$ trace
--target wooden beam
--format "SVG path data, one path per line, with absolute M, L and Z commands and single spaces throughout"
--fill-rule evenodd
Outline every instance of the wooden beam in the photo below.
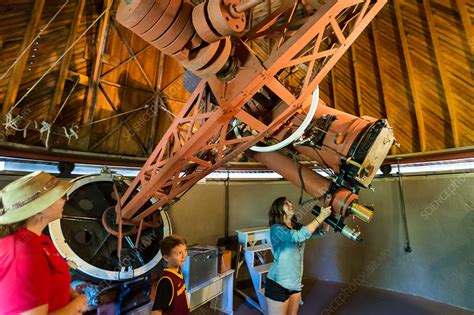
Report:
M 331 83 L 332 95 L 333 105 L 335 109 L 338 109 L 337 102 L 336 88 L 335 79 L 335 70 L 336 66 L 335 66 L 331 69 L 330 74 L 331 72 Z
M 110 5 L 112 0 L 105 0 L 103 3 L 103 10 L 107 10 L 106 11 L 100 22 L 97 33 L 95 55 L 92 64 L 92 68 L 90 76 L 89 85 L 87 96 L 86 105 L 83 118 L 86 124 L 93 121 L 94 114 L 98 93 L 98 88 L 100 75 L 102 68 L 102 56 L 105 46 L 108 26 L 110 21 Z M 92 129 L 92 124 L 87 127 L 87 136 L 83 149 L 88 151 Z
M 15 103 L 25 68 L 29 55 L 29 51 L 31 48 L 30 42 L 35 38 L 35 34 L 41 17 L 45 2 L 45 0 L 36 0 L 32 12 L 31 17 L 26 28 L 25 32 L 20 49 L 20 55 L 23 51 L 28 50 L 28 52 L 24 53 L 14 67 L 13 67 L 11 76 L 9 77 L 9 81 L 5 96 L 2 111 L 3 115 L 4 114 L 8 113 L 10 109 Z
M 357 64 L 355 44 L 352 44 L 350 48 L 352 60 L 352 64 L 354 75 L 354 81 L 356 89 L 356 93 L 358 112 L 359 116 L 361 116 L 365 115 L 363 108 L 362 98 L 361 94 L 360 81 L 359 74 L 358 76 Z
M 139 56 L 140 55 L 145 52 L 150 48 L 154 46 L 150 45 L 149 45 L 139 51 L 133 56 L 129 56 L 128 58 L 121 62 L 116 66 L 111 69 L 107 70 L 106 72 L 101 75 L 101 77 L 104 77 L 109 74 L 116 70 L 122 66 L 128 63 Z
M 119 57 L 116 57 L 109 54 L 105 54 L 105 52 L 102 57 L 102 62 L 107 65 L 109 66 L 116 67 L 120 65 L 121 63 L 121 61 Z
M 136 57 L 128 41 L 124 34 L 116 23 L 113 17 L 111 23 L 128 52 L 130 57 L 135 57 L 136 58 L 132 58 L 133 60 L 136 64 L 138 68 L 145 80 L 147 84 L 151 91 L 155 92 L 153 85 L 150 80 L 148 76 L 140 63 Z
M 423 3 L 426 19 L 429 27 L 431 39 L 433 44 L 434 52 L 437 63 L 447 105 L 450 118 L 451 128 L 454 145 L 457 148 L 460 144 L 459 137 L 459 133 L 457 124 L 456 113 L 456 107 L 455 103 L 454 96 L 448 76 L 448 72 L 444 62 L 435 24 L 432 15 L 432 11 L 430 1 L 423 0 Z
M 67 74 L 67 79 L 74 82 L 79 78 L 79 80 L 78 84 L 85 86 L 89 86 L 89 84 L 90 78 L 87 76 L 80 73 L 69 70 Z
M 120 129 L 122 128 L 125 123 L 126 123 L 134 117 L 135 117 L 138 112 L 138 111 L 131 113 L 111 130 L 103 137 L 90 148 L 91 153 L 92 152 L 97 148 L 106 140 Z M 152 100 L 152 97 L 145 102 L 140 106 L 143 106 Z
M 403 20 L 400 7 L 400 0 L 394 0 L 394 6 L 397 24 L 404 57 L 407 72 L 408 80 L 410 85 L 412 98 L 414 104 L 417 122 L 418 133 L 419 135 L 420 148 L 421 152 L 426 151 L 426 136 L 425 127 L 421 103 L 419 100 L 415 82 L 415 78 L 409 49 L 407 40 L 404 29 Z
M 141 167 L 146 162 L 146 158 L 131 156 L 104 154 L 69 150 L 50 148 L 19 144 L 8 142 L 0 142 L 0 155 L 4 156 L 38 160 L 42 160 L 58 162 L 59 161 L 90 164 L 132 166 Z
M 462 24 L 463 24 L 468 44 L 471 50 L 471 53 L 474 54 L 474 32 L 470 17 L 467 10 L 467 6 L 466 1 L 460 0 L 456 0 L 456 2 L 460 16 L 461 16 Z
M 136 142 L 137 143 L 144 154 L 145 156 L 149 155 L 143 143 L 136 133 L 123 116 L 119 116 L 118 118 L 122 121 L 123 121 L 129 131 L 134 138 Z M 112 99 L 103 86 L 99 83 L 99 88 L 105 97 L 107 101 L 111 107 L 117 114 L 121 113 L 117 106 L 114 103 Z
M 115 87 L 123 90 L 124 91 L 128 91 L 134 93 L 145 95 L 154 95 L 156 94 L 148 90 L 144 90 L 136 88 L 131 87 L 117 83 L 101 79 L 100 82 L 101 83 L 106 85 Z
M 73 54 L 72 50 L 66 54 L 61 62 L 58 79 L 56 83 L 55 89 L 48 111 L 48 121 L 52 121 L 53 117 L 53 113 L 56 109 L 56 107 L 60 104 L 65 85 L 66 80 L 68 73 L 69 68 Z M 71 23 L 69 34 L 66 43 L 66 50 L 72 45 L 76 38 L 77 33 L 78 33 L 81 20 L 85 5 L 86 0 L 77 0 L 72 22 Z
M 376 64 L 380 85 L 380 90 L 382 97 L 383 107 L 385 111 L 385 115 L 388 121 L 391 122 L 390 112 L 389 107 L 389 102 L 386 95 L 387 88 L 386 83 L 386 78 L 384 81 L 384 73 L 382 69 L 383 61 L 382 63 L 380 52 L 381 48 L 379 39 L 377 34 L 376 21 L 375 18 L 371 23 L 371 32 L 374 44 L 375 52 L 374 52 L 376 59 Z M 397 147 L 394 145 L 392 145 L 391 150 L 392 155 L 397 153 Z

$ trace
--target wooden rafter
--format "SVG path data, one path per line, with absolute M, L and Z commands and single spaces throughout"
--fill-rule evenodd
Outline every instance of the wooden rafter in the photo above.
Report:
M 9 112 L 10 108 L 14 105 L 19 89 L 22 79 L 26 64 L 28 59 L 29 53 L 31 47 L 30 42 L 34 39 L 37 28 L 44 8 L 45 0 L 36 0 L 32 12 L 31 17 L 26 28 L 25 32 L 19 52 L 21 53 L 26 50 L 29 52 L 24 53 L 13 68 L 12 73 L 10 77 L 4 100 L 2 111 L 5 114 Z
M 134 111 L 136 112 L 131 113 L 124 119 L 122 119 L 120 123 L 115 126 L 104 136 L 90 148 L 90 152 L 91 150 L 92 152 L 99 147 L 102 143 L 108 139 L 120 129 L 134 117 L 140 112 L 138 111 Z M 153 99 L 149 98 L 143 103 L 138 107 L 141 107 L 148 103 Z
M 355 44 L 354 44 L 350 46 L 351 50 L 352 64 L 354 75 L 354 81 L 356 90 L 356 94 L 358 111 L 359 116 L 361 116 L 365 115 L 363 107 L 361 92 L 360 83 L 360 79 L 357 67 L 357 62 Z
M 331 85 L 332 93 L 333 105 L 335 109 L 338 109 L 337 102 L 337 97 L 336 92 L 335 69 L 337 67 L 335 67 L 330 71 L 331 79 Z
M 52 121 L 53 117 L 53 113 L 58 105 L 60 104 L 66 81 L 68 74 L 70 64 L 73 54 L 72 50 L 66 54 L 61 62 L 58 79 L 56 85 L 54 93 L 50 104 L 48 110 L 48 121 Z M 81 20 L 85 5 L 86 0 L 77 0 L 72 22 L 71 23 L 70 29 L 65 49 L 67 49 L 72 45 L 76 38 L 77 33 L 78 33 Z
M 456 2 L 458 9 L 464 28 L 466 35 L 467 40 L 471 50 L 471 53 L 474 53 L 474 30 L 472 24 L 471 19 L 467 10 L 467 6 L 466 1 L 460 0 L 456 0 Z
M 123 122 L 137 143 L 144 154 L 145 156 L 147 155 L 147 151 L 143 143 L 136 133 L 123 116 L 121 116 L 117 117 Z M 121 112 L 118 108 L 114 103 L 112 99 L 103 86 L 99 82 L 99 88 L 105 97 L 108 103 L 111 107 L 117 114 L 121 114 Z
M 150 90 L 151 91 L 155 92 L 153 85 L 151 81 L 140 63 L 136 57 L 136 56 L 132 49 L 130 44 L 124 34 L 121 30 L 117 25 L 114 19 L 112 17 L 111 24 L 121 40 L 128 52 L 130 57 L 132 57 L 132 58 L 139 70 L 146 82 Z
M 391 117 L 390 113 L 389 102 L 386 95 L 387 88 L 386 81 L 382 67 L 383 64 L 381 59 L 380 52 L 381 50 L 380 41 L 377 34 L 376 19 L 371 22 L 371 28 L 372 32 L 371 32 L 374 44 L 375 51 L 374 52 L 376 60 L 376 65 L 380 82 L 380 91 L 382 95 L 383 109 L 384 107 L 386 117 L 390 123 Z M 394 144 L 391 149 L 391 154 L 393 155 L 397 153 L 397 148 Z
M 101 79 L 100 82 L 101 83 L 105 85 L 112 86 L 120 89 L 123 91 L 128 91 L 134 93 L 145 95 L 152 95 L 156 94 L 148 90 L 144 90 L 132 87 L 131 87 L 121 84 Z
M 104 49 L 106 40 L 107 30 L 110 20 L 110 5 L 112 0 L 105 0 L 103 3 L 103 9 L 106 11 L 100 22 L 98 29 L 96 43 L 96 48 L 94 58 L 92 62 L 92 68 L 90 78 L 85 111 L 83 116 L 86 122 L 89 123 L 93 121 L 95 106 L 98 94 L 98 89 L 100 74 L 102 66 L 102 56 Z M 87 138 L 84 144 L 84 149 L 87 150 L 89 146 L 92 127 L 90 124 L 87 128 Z
M 417 122 L 418 131 L 420 144 L 420 149 L 422 152 L 426 151 L 426 136 L 425 127 L 421 103 L 419 100 L 415 82 L 415 77 L 407 40 L 406 35 L 404 30 L 403 19 L 401 12 L 399 0 L 394 0 L 393 4 L 394 6 L 397 24 L 404 57 L 405 64 L 406 64 L 408 80 L 410 85 L 412 98 L 414 104 Z
M 69 70 L 67 74 L 67 79 L 75 82 L 78 78 L 79 80 L 78 84 L 84 86 L 89 86 L 89 77 L 80 73 L 73 71 Z
M 426 19 L 429 27 L 431 39 L 433 44 L 434 52 L 437 63 L 440 76 L 449 113 L 452 133 L 452 135 L 455 147 L 459 147 L 459 133 L 457 124 L 455 102 L 453 92 L 449 81 L 447 69 L 445 65 L 435 25 L 432 15 L 430 1 L 423 0 L 423 3 Z
M 113 72 L 124 65 L 128 64 L 131 61 L 136 58 L 140 55 L 147 51 L 150 48 L 155 46 L 149 45 L 147 46 L 136 53 L 135 54 L 134 56 L 130 56 L 119 64 L 108 70 L 101 75 L 101 77 L 104 77 Z

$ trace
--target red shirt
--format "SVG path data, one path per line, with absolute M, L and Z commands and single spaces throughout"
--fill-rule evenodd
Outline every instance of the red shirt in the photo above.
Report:
M 61 308 L 70 302 L 70 286 L 71 278 L 67 263 L 59 254 L 49 237 L 43 234 L 39 236 L 26 229 L 21 229 L 14 234 L 0 239 L 0 315 L 17 314 L 40 306 L 45 304 L 49 304 L 48 312 L 52 312 Z

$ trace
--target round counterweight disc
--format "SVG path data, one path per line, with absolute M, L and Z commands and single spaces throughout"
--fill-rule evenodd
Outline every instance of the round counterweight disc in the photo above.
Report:
M 218 41 L 224 36 L 222 36 L 212 29 L 212 26 L 207 15 L 206 8 L 206 3 L 204 2 L 194 8 L 192 15 L 192 20 L 194 27 L 201 38 L 205 41 L 209 43 L 213 43 Z
M 132 231 L 138 227 L 123 224 L 123 234 L 121 256 L 122 263 L 120 265 L 117 253 L 118 238 L 108 231 L 104 225 L 103 220 L 105 220 L 108 227 L 116 227 L 114 206 L 117 202 L 113 192 L 113 182 L 115 182 L 119 194 L 123 195 L 128 187 L 128 183 L 113 177 L 109 173 L 99 175 L 89 175 L 76 179 L 73 187 L 68 194 L 68 199 L 65 204 L 62 218 L 49 224 L 49 231 L 52 239 L 61 256 L 67 259 L 70 266 L 81 273 L 94 278 L 112 280 L 125 280 L 140 276 L 152 270 L 161 261 L 161 253 L 159 249 L 159 242 L 165 237 L 171 234 L 171 227 L 168 215 L 165 211 L 159 211 L 145 219 L 145 222 L 154 222 L 154 227 L 144 227 L 136 248 L 135 246 L 137 234 Z M 139 212 L 152 205 L 152 200 L 147 202 Z
M 133 27 L 139 23 L 145 17 L 152 7 L 155 1 L 153 0 L 121 0 L 117 10 L 116 16 L 116 20 L 121 24 L 129 28 Z
M 140 35 L 146 42 L 151 42 L 157 39 L 165 33 L 171 25 L 177 16 L 179 12 L 183 2 L 183 0 L 173 0 L 169 2 L 167 7 L 162 15 L 150 29 L 144 33 Z
M 155 0 L 155 2 L 152 8 L 151 9 L 147 14 L 137 25 L 132 28 L 131 28 L 135 33 L 140 34 L 144 33 L 150 29 L 160 18 L 163 14 L 168 6 L 170 0 Z
M 196 33 L 193 27 L 191 19 L 188 19 L 188 21 L 181 33 L 179 34 L 171 44 L 165 47 L 160 49 L 164 54 L 171 55 L 183 49 L 186 45 Z
M 220 40 L 219 47 L 214 58 L 211 61 L 208 66 L 199 69 L 194 71 L 195 74 L 201 77 L 205 78 L 213 75 L 217 73 L 223 67 L 230 56 L 232 46 L 231 42 L 230 37 L 225 37 L 227 38 Z
M 160 49 L 169 45 L 178 37 L 186 25 L 191 16 L 192 11 L 193 7 L 190 3 L 184 2 L 177 16 L 170 27 L 168 29 L 162 36 L 150 43 L 159 49 Z
M 243 31 L 245 27 L 245 13 L 240 13 L 238 17 L 234 18 L 225 7 L 226 6 L 235 5 L 241 2 L 238 0 L 226 0 L 224 5 L 221 0 L 209 0 L 207 7 L 207 14 L 211 23 L 213 27 L 217 32 L 223 36 L 226 36 Z
M 219 46 L 219 42 L 214 42 L 205 47 L 199 49 L 195 51 L 191 52 L 187 59 L 181 61 L 181 65 L 189 70 L 193 70 L 192 71 L 200 69 L 206 66 L 212 59 L 215 55 L 218 50 Z

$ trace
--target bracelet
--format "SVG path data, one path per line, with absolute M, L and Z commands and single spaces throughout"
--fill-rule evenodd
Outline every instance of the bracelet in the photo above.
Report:
M 321 223 L 317 218 L 316 216 L 315 220 L 319 223 L 317 224 L 321 225 Z

